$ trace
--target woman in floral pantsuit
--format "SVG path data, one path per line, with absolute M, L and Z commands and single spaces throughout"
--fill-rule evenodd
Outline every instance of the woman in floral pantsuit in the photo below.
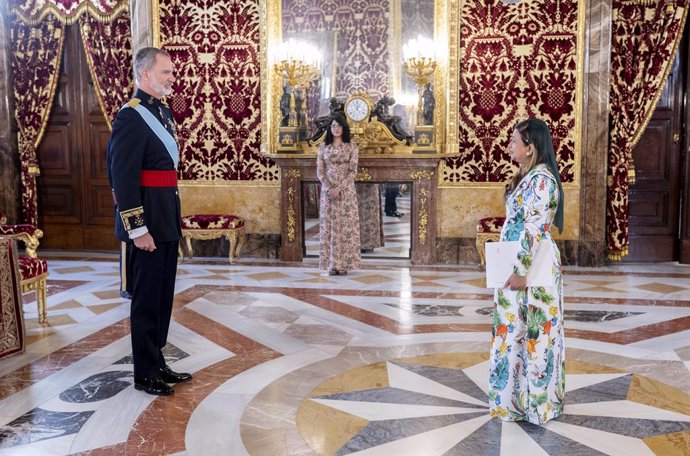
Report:
M 511 159 L 518 163 L 520 168 L 506 189 L 506 220 L 501 232 L 501 241 L 520 241 L 521 249 L 514 261 L 513 273 L 503 287 L 495 290 L 490 361 L 489 396 L 491 415 L 509 421 L 528 421 L 535 424 L 542 424 L 562 414 L 564 405 L 565 382 L 562 281 L 559 250 L 550 233 L 551 226 L 555 225 L 561 232 L 563 225 L 563 193 L 549 129 L 542 120 L 529 119 L 518 124 L 513 131 L 509 148 Z M 536 252 L 537 242 L 547 243 L 553 259 L 553 285 L 544 287 L 527 287 L 525 277 Z

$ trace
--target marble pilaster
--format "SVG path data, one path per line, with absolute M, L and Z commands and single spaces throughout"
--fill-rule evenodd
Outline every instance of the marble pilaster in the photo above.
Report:
M 582 124 L 581 182 L 580 233 L 577 263 L 581 266 L 600 266 L 606 263 L 606 203 L 607 193 L 606 180 L 609 127 L 608 123 L 611 31 L 611 0 L 587 0 L 586 5 L 586 15 L 584 75 L 584 93 Z
M 19 206 L 20 194 L 18 152 L 16 134 L 12 127 L 14 123 L 13 114 L 13 97 L 10 55 L 10 26 L 8 6 L 6 2 L 0 2 L 0 9 L 0 212 L 5 214 L 10 222 L 16 222 L 19 215 Z

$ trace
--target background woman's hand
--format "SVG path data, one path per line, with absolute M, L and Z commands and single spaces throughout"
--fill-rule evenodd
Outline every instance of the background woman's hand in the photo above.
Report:
M 521 276 L 514 273 L 513 272 L 504 285 L 504 288 L 508 288 L 514 291 L 524 289 L 526 288 L 526 276 Z
M 333 199 L 338 199 L 340 193 L 340 189 L 336 187 L 337 188 L 332 188 L 328 190 L 328 196 Z

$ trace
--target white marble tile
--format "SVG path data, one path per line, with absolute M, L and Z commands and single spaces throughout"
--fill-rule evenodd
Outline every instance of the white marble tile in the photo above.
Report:
M 252 319 L 245 317 L 238 313 L 201 298 L 187 304 L 186 309 L 192 310 L 236 332 L 252 339 L 282 354 L 290 354 L 311 349 L 309 345 L 275 330 Z
M 617 373 L 613 374 L 567 374 L 565 383 L 566 387 L 566 391 L 573 391 L 585 387 L 622 377 L 628 375 L 627 373 Z
M 489 388 L 488 382 L 489 376 L 489 361 L 487 361 L 480 363 L 474 365 L 467 368 L 463 369 L 463 371 L 478 387 L 488 394 Z M 488 403 L 488 397 L 487 400 Z
M 103 402 L 87 421 L 76 436 L 70 452 L 74 453 L 117 444 L 127 441 L 128 436 L 141 413 L 156 399 L 165 400 L 167 398 L 160 398 L 135 390 L 132 385 L 118 394 Z
M 23 445 L 0 449 L 0 456 L 62 456 L 70 454 L 70 448 L 75 437 L 74 433 L 70 435 L 63 436 L 39 441 Z
M 488 414 L 485 416 L 476 418 L 434 430 L 414 435 L 414 436 L 397 440 L 378 446 L 350 454 L 353 456 L 389 456 L 393 455 L 398 456 L 442 456 L 459 442 L 487 422 L 490 418 Z
M 645 444 L 643 440 L 584 427 L 569 424 L 556 421 L 551 421 L 545 424 L 545 428 L 586 445 L 607 455 L 612 456 L 654 456 L 654 452 Z
M 487 403 L 472 397 L 457 390 L 436 382 L 429 378 L 415 373 L 404 368 L 388 362 L 387 367 L 388 377 L 390 386 L 395 388 L 454 400 L 486 407 Z
M 507 421 L 502 423 L 501 428 L 501 445 L 500 456 L 518 456 L 518 454 L 533 456 L 549 456 L 549 454 L 540 446 L 516 423 Z
M 476 413 L 482 410 L 476 408 L 436 406 L 412 404 L 400 404 L 373 402 L 320 399 L 307 399 L 318 403 L 370 421 L 375 421 L 435 416 Z
M 185 434 L 185 447 L 189 456 L 203 456 L 221 454 L 228 456 L 245 456 L 249 454 L 243 443 L 239 427 L 241 418 L 246 407 L 253 398 L 252 394 L 237 394 L 214 392 L 212 400 L 205 400 L 196 408 L 188 423 Z

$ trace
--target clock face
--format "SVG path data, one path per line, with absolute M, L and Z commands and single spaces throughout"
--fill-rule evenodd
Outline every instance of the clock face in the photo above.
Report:
M 360 98 L 351 98 L 348 102 L 345 108 L 345 112 L 348 117 L 354 121 L 360 122 L 366 119 L 369 114 L 370 109 L 368 103 L 364 99 Z

